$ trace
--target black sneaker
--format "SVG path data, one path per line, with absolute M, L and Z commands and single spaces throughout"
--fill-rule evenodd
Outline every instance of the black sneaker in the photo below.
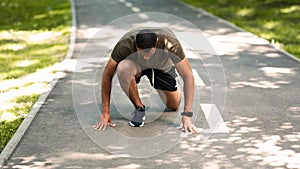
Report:
M 145 109 L 141 107 L 137 106 L 135 111 L 133 113 L 133 117 L 131 121 L 129 122 L 130 126 L 135 127 L 142 127 L 144 125 L 145 117 Z

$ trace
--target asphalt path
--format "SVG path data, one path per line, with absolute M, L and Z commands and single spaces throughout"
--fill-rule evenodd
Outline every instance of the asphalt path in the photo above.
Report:
M 74 0 L 77 18 L 76 46 L 72 58 L 66 60 L 64 70 L 66 76 L 60 79 L 51 92 L 4 168 L 210 168 L 300 168 L 300 100 L 299 96 L 300 90 L 300 63 L 286 53 L 271 46 L 268 42 L 238 28 L 201 10 L 197 10 L 174 0 L 159 1 L 119 0 L 104 1 L 96 0 Z M 121 91 L 116 78 L 114 78 L 112 97 L 112 120 L 118 125 L 114 128 L 109 128 L 104 132 L 93 130 L 91 126 L 97 122 L 101 105 L 100 88 L 101 75 L 112 48 L 119 38 L 127 31 L 137 27 L 170 27 L 183 44 L 187 56 L 192 66 L 196 80 L 194 108 L 196 114 L 195 123 L 203 131 L 194 135 L 187 135 L 175 128 L 179 125 L 179 111 L 175 112 L 166 111 L 155 92 L 149 86 L 146 79 L 141 82 L 140 91 L 143 101 L 149 107 L 146 124 L 143 128 L 131 128 L 128 124 L 132 109 L 129 102 Z

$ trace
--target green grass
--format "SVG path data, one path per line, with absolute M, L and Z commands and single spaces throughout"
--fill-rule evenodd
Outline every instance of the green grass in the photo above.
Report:
M 244 29 L 270 41 L 271 42 L 279 43 L 282 48 L 292 54 L 299 58 L 300 58 L 300 0 L 181 0 L 190 4 L 203 9 L 213 14 L 231 22 Z
M 17 97 L 15 101 L 18 104 L 11 109 L 7 110 L 4 112 L 0 112 L 0 118 L 1 116 L 0 123 L 0 138 L 1 136 L 0 144 L 0 148 L 1 152 L 2 150 L 10 139 L 14 134 L 24 119 L 30 111 L 33 105 L 37 100 L 39 96 L 38 94 L 31 94 L 33 95 L 28 95 Z
M 0 121 L 0 138 L 1 136 L 0 145 L 0 150 L 2 151 L 5 146 L 10 139 L 14 134 L 22 122 L 24 118 L 16 118 L 16 119 L 9 121 Z
M 11 79 L 18 78 L 46 67 L 50 66 L 63 59 L 67 51 L 68 47 L 69 28 L 71 19 L 70 10 L 70 5 L 68 0 L 2 0 L 0 3 L 0 18 L 1 16 L 0 25 L 0 80 Z
M 64 59 L 68 49 L 68 44 L 70 33 L 71 16 L 69 0 L 1 0 L 0 5 L 0 82 L 11 79 L 16 79 L 50 66 Z M 7 110 L 0 110 L 0 151 L 1 151 L 13 135 L 23 120 L 27 115 L 38 98 L 40 94 L 29 94 L 31 95 L 20 96 L 11 101 L 16 105 L 12 108 Z M 7 92 L 10 90 L 16 90 L 20 87 L 25 87 L 23 86 L 13 86 L 4 90 L 0 89 L 1 92 Z M 35 85 L 31 83 L 27 83 L 28 86 Z

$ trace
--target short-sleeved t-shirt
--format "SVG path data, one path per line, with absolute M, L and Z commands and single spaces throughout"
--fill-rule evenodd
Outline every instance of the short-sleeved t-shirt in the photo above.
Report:
M 119 41 L 114 48 L 111 55 L 112 59 L 118 63 L 124 59 L 130 59 L 134 61 L 139 64 L 143 68 L 154 68 L 162 70 L 167 72 L 171 69 L 174 64 L 178 63 L 184 59 L 185 55 L 180 43 L 175 36 L 175 35 L 170 29 L 166 28 L 160 28 L 150 29 L 157 35 L 158 39 L 155 47 L 156 49 L 155 53 L 147 60 L 138 54 L 136 46 L 136 34 L 141 30 L 146 28 L 140 28 L 131 31 L 125 34 Z

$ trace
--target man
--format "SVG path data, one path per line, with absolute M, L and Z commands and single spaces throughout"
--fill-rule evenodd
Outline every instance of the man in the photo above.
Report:
M 178 110 L 181 98 L 180 92 L 177 86 L 177 75 L 175 71 L 175 68 L 184 81 L 183 91 L 184 93 L 184 105 L 181 122 L 183 127 L 186 132 L 189 131 L 193 133 L 197 132 L 197 128 L 193 125 L 192 118 L 193 114 L 192 109 L 194 93 L 194 79 L 190 65 L 185 56 L 182 48 L 174 33 L 169 28 L 155 28 L 153 29 L 139 29 L 133 30 L 124 35 L 114 48 L 103 73 L 101 86 L 102 110 L 98 123 L 93 128 L 100 130 L 105 130 L 107 126 L 116 126 L 111 122 L 110 111 L 110 100 L 112 81 L 113 77 L 116 71 L 122 89 L 126 94 L 134 106 L 135 108 L 132 119 L 129 123 L 132 127 L 141 127 L 144 125 L 145 115 L 145 107 L 140 99 L 137 86 L 142 76 L 146 75 L 149 79 L 150 83 L 157 91 L 160 97 L 169 109 Z

